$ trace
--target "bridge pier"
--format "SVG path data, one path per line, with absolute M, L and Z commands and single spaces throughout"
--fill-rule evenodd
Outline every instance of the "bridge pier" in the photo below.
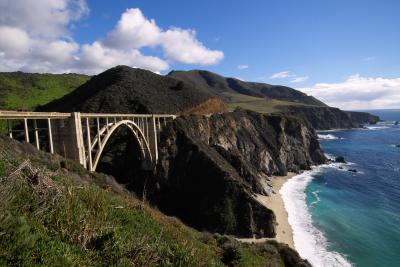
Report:
M 152 156 L 153 162 L 157 162 L 158 158 L 158 149 L 157 145 L 158 141 L 157 134 L 156 121 L 154 115 L 150 118 L 148 125 L 148 140 L 149 144 L 150 152 Z
M 84 166 L 85 168 L 87 167 L 86 163 L 85 148 L 83 138 L 82 125 L 81 120 L 81 116 L 79 112 L 75 112 L 66 120 L 57 120 L 54 126 L 54 130 L 53 141 L 55 152 L 60 155 L 77 162 Z

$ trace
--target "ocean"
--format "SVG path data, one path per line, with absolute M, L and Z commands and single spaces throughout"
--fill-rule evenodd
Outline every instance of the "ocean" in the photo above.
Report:
M 344 156 L 348 163 L 344 164 L 336 163 L 319 166 L 294 177 L 284 184 L 280 192 L 283 198 L 291 226 L 293 230 L 295 246 L 301 256 L 309 260 L 312 265 L 316 267 L 323 266 L 400 267 L 400 147 L 395 146 L 400 143 L 400 125 L 395 125 L 395 121 L 400 121 L 400 110 L 375 110 L 370 112 L 377 115 L 386 121 L 360 129 L 323 132 L 319 132 L 320 143 L 328 157 Z M 352 173 L 349 169 L 357 170 Z

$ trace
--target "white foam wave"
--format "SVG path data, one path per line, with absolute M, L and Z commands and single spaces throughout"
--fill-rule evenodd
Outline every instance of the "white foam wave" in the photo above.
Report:
M 282 196 L 286 211 L 287 209 L 289 223 L 293 230 L 293 234 L 294 244 L 296 249 L 302 257 L 307 259 L 314 267 L 324 267 L 353 266 L 343 255 L 327 249 L 328 242 L 323 233 L 313 226 L 312 219 L 306 203 L 306 197 L 304 190 L 313 178 L 313 176 L 324 168 L 328 167 L 330 165 L 323 165 L 316 167 L 309 171 L 306 171 L 301 174 L 294 177 L 285 183 L 279 192 Z
M 320 203 L 320 198 L 318 194 L 319 193 L 318 189 L 317 191 L 313 191 L 312 194 L 314 195 L 316 200 L 310 203 L 310 205 L 313 205 L 318 203 L 319 201 Z
M 366 129 L 371 130 L 380 130 L 390 128 L 387 126 L 365 126 Z
M 327 158 L 332 161 L 334 161 L 336 157 L 333 155 L 328 153 L 324 153 L 326 158 Z
M 324 140 L 333 140 L 342 139 L 332 134 L 317 134 L 318 138 Z

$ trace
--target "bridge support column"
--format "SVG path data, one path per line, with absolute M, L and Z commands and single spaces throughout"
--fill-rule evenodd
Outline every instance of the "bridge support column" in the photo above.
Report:
M 148 121 L 148 142 L 150 150 L 151 156 L 152 154 L 152 159 L 153 165 L 155 165 L 158 159 L 158 149 L 157 144 L 158 140 L 157 135 L 156 120 L 154 116 L 152 116 Z
M 57 121 L 55 132 L 55 136 L 54 141 L 56 153 L 67 158 L 78 162 L 86 168 L 85 146 L 84 146 L 82 126 L 81 120 L 81 116 L 79 112 L 74 112 L 70 118 L 66 121 L 61 120 Z

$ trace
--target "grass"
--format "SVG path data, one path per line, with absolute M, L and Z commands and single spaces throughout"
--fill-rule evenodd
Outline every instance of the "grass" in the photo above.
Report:
M 90 77 L 85 75 L 75 74 L 40 74 L 16 72 L 12 72 L 8 73 L 0 73 L 0 109 L 13 110 L 23 109 L 26 110 L 33 110 L 39 105 L 45 104 L 55 99 L 59 98 L 72 91 L 87 81 Z
M 240 94 L 228 93 L 224 94 L 229 98 L 228 109 L 232 111 L 239 107 L 242 108 L 266 114 L 277 112 L 284 111 L 286 106 L 310 106 L 310 105 L 302 103 L 287 101 L 272 99 L 268 99 Z
M 41 152 L 29 156 L 28 144 L 21 144 L 0 136 L 0 266 L 162 266 L 222 266 L 226 264 L 232 266 L 285 266 L 285 261 L 278 245 L 270 243 L 255 246 L 241 243 L 229 237 L 198 232 L 186 226 L 176 219 L 167 216 L 123 190 L 119 192 L 107 182 L 106 176 L 95 173 L 89 173 L 78 165 L 71 162 L 64 164 L 68 169 L 60 169 L 60 158 Z

